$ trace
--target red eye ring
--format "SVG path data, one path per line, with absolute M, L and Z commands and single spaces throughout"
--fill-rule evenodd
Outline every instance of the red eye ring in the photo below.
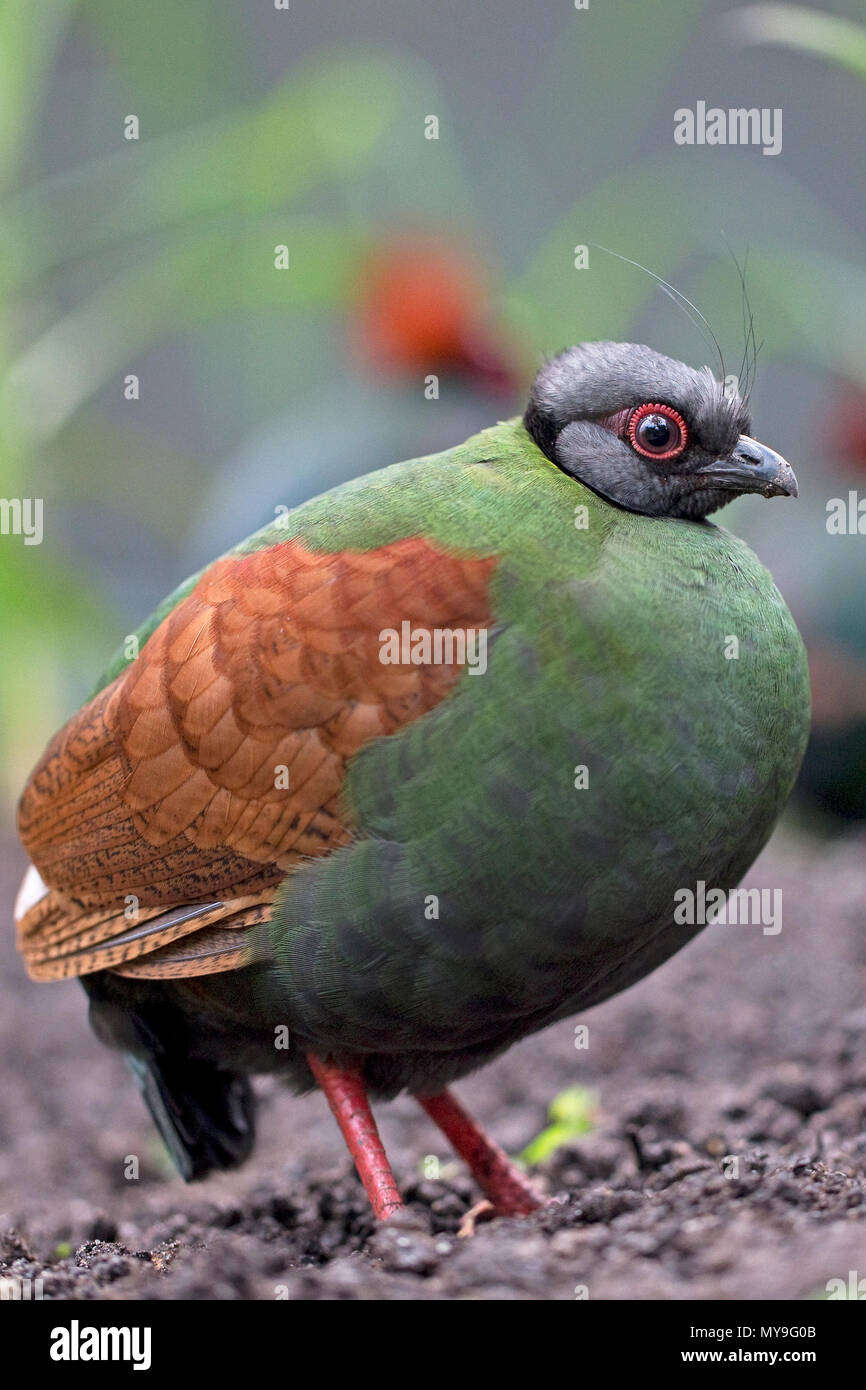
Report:
M 658 461 L 668 460 L 677 457 L 683 453 L 688 444 L 688 429 L 685 421 L 678 411 L 668 405 L 661 403 L 645 403 L 633 411 L 629 419 L 627 433 L 632 448 L 640 455 Z M 660 415 L 672 423 L 678 431 L 676 442 L 662 451 L 647 448 L 638 441 L 637 432 L 642 421 L 649 415 Z

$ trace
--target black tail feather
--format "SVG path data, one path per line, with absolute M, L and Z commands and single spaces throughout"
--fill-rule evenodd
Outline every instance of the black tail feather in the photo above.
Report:
M 123 1053 L 146 1104 L 181 1176 L 187 1181 L 198 1179 L 215 1169 L 229 1169 L 243 1162 L 250 1155 L 255 1139 L 255 1096 L 246 1076 L 223 1068 L 215 1061 L 190 1055 L 191 1038 L 177 1012 L 147 997 L 144 991 L 128 991 L 120 1004 L 117 984 L 98 973 L 86 980 L 92 1026 L 100 1038 Z
M 255 1099 L 247 1078 L 221 1070 L 211 1063 L 186 1060 L 168 1063 L 166 1059 L 145 1061 L 127 1052 L 126 1057 L 146 1104 L 179 1172 L 186 1182 L 198 1179 L 215 1169 L 229 1169 L 241 1163 L 249 1156 L 255 1137 Z

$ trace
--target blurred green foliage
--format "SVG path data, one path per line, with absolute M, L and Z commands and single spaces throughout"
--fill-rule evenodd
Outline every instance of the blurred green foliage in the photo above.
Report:
M 866 29 L 862 25 L 835 15 L 824 14 L 802 6 L 773 3 L 749 6 L 731 17 L 731 32 L 747 42 L 782 45 L 840 64 L 866 79 Z
M 595 1125 L 599 1099 L 595 1092 L 581 1086 L 573 1086 L 559 1093 L 551 1102 L 549 1108 L 550 1124 L 528 1144 L 520 1156 L 521 1161 L 530 1166 L 543 1162 L 560 1148 L 591 1132 Z

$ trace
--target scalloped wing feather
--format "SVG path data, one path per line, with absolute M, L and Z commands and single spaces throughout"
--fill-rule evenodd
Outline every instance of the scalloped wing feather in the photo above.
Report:
M 135 661 L 80 711 L 52 741 L 25 789 L 19 809 L 19 834 L 49 892 L 18 919 L 19 947 L 34 978 L 58 978 L 108 968 L 135 975 L 195 974 L 247 965 L 252 957 L 237 929 L 263 921 L 280 880 L 305 858 L 328 853 L 353 838 L 352 812 L 339 798 L 348 762 L 360 748 L 430 711 L 447 696 L 461 672 L 457 663 L 392 665 L 381 662 L 381 632 L 407 621 L 415 628 L 482 628 L 490 625 L 488 587 L 496 559 L 455 556 L 418 537 L 362 552 L 315 553 L 296 540 L 217 561 L 156 629 Z

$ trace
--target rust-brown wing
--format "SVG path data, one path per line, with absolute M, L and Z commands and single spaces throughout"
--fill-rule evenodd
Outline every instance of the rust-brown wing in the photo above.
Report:
M 486 627 L 490 621 L 487 592 L 494 559 L 448 555 L 422 539 L 408 539 L 367 552 L 314 553 L 295 540 L 216 562 L 158 628 L 129 668 L 77 714 L 50 744 L 24 791 L 19 810 L 20 835 L 49 892 L 19 919 L 19 944 L 32 975 L 46 979 L 110 968 L 129 974 L 194 974 L 246 964 L 244 928 L 266 915 L 280 879 L 302 858 L 329 852 L 352 837 L 351 811 L 338 799 L 348 760 L 368 740 L 389 734 L 443 700 L 460 673 L 457 664 L 383 664 L 380 634 L 385 629 Z

